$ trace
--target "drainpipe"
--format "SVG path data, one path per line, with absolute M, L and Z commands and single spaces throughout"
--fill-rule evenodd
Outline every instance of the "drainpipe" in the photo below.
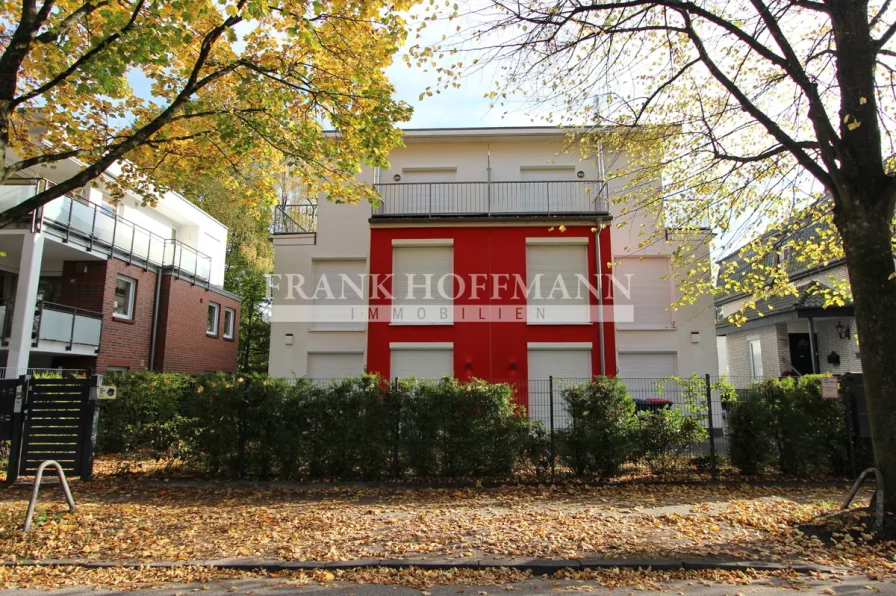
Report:
M 490 143 L 487 143 L 487 211 L 488 215 L 491 215 L 491 173 L 490 150 Z
M 155 293 L 155 298 L 153 306 L 151 337 L 148 371 L 154 371 L 155 361 L 155 353 L 157 337 L 158 320 L 159 312 L 159 304 L 162 278 L 163 274 L 163 268 L 160 267 L 157 274 Z
M 812 317 L 808 317 L 809 329 L 812 372 L 814 374 L 818 374 L 820 366 L 818 362 L 814 320 Z
M 606 376 L 605 344 L 604 329 L 603 304 L 602 262 L 600 242 L 601 240 L 600 236 L 603 228 L 603 224 L 598 224 L 598 228 L 595 235 L 596 243 L 596 257 L 597 261 L 596 265 L 597 277 L 598 299 L 598 327 L 599 343 L 600 365 L 600 372 L 601 376 Z

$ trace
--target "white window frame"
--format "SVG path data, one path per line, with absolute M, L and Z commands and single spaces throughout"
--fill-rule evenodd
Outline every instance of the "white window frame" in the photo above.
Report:
M 753 380 L 759 380 L 763 378 L 764 372 L 762 358 L 762 350 L 761 339 L 757 336 L 747 337 L 747 347 L 750 371 L 750 375 Z M 758 372 L 756 369 L 756 362 L 754 359 L 753 345 L 759 347 L 756 353 L 758 356 Z
M 401 303 L 401 296 L 396 296 L 395 283 L 395 248 L 410 247 L 432 248 L 447 247 L 452 248 L 451 263 L 451 274 L 455 273 L 455 265 L 454 238 L 425 238 L 421 239 L 392 239 L 392 272 L 393 276 L 392 297 L 390 304 L 390 314 L 397 308 L 413 307 L 413 304 Z M 390 318 L 389 326 L 454 326 L 454 299 L 448 304 L 439 304 L 435 306 L 448 308 L 448 319 L 442 320 L 397 320 Z M 452 280 L 452 295 L 453 291 L 453 278 Z
M 125 313 L 118 313 L 114 312 L 118 298 L 114 298 L 113 303 L 113 317 L 122 320 L 134 320 L 135 310 L 135 304 L 137 281 L 136 279 L 121 275 L 118 275 L 116 281 L 116 290 L 119 281 L 125 281 L 129 286 L 129 291 L 127 295 L 127 307 Z
M 236 313 L 235 309 L 224 307 L 224 324 L 223 339 L 234 339 L 235 323 L 235 319 Z M 228 329 L 228 313 L 230 316 L 230 324 Z
M 207 321 L 207 326 L 206 335 L 210 337 L 215 337 L 219 336 L 218 329 L 220 322 L 221 305 L 217 303 L 209 301 L 207 304 L 207 309 L 211 309 L 214 308 L 215 313 L 214 320 L 213 330 L 208 330 L 208 318 Z M 207 317 L 208 315 L 208 310 L 207 311 Z
M 526 280 L 529 284 L 530 265 L 528 247 L 533 246 L 580 246 L 584 249 L 585 269 L 582 274 L 586 279 L 590 279 L 588 247 L 589 237 L 526 237 Z M 534 315 L 539 307 L 546 307 L 551 305 L 534 304 L 527 298 L 526 310 L 527 318 L 527 325 L 535 326 L 540 325 L 575 326 L 591 325 L 595 322 L 591 320 L 591 302 L 589 294 L 583 307 L 583 313 L 584 317 L 580 320 L 559 321 L 551 320 L 540 320 Z M 580 292 L 579 282 L 577 278 L 575 288 L 567 288 L 571 294 Z

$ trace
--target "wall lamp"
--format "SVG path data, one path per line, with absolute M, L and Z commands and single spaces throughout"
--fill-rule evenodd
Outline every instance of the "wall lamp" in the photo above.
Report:
M 851 330 L 849 325 L 844 326 L 839 320 L 835 328 L 840 339 L 851 339 Z

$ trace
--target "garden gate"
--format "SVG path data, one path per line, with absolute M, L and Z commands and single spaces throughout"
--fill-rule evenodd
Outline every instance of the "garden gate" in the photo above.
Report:
M 102 377 L 95 376 L 88 378 L 58 379 L 37 379 L 22 376 L 17 382 L 16 395 L 11 422 L 11 439 L 7 477 L 7 483 L 15 482 L 19 476 L 33 475 L 43 461 L 54 460 L 61 464 L 67 475 L 78 475 L 85 480 L 91 478 L 96 435 L 98 410 L 96 406 L 97 392 Z

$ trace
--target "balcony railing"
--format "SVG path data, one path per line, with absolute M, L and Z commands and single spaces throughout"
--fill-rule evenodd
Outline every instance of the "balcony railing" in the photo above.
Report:
M 162 267 L 167 266 L 173 267 L 177 273 L 205 283 L 209 282 L 211 271 L 211 258 L 182 242 L 161 236 L 118 215 L 109 207 L 88 202 L 80 198 L 65 195 L 46 204 L 37 211 L 36 218 L 43 230 L 67 243 L 74 242 L 90 251 L 96 250 L 132 263 Z M 5 199 L 10 207 L 15 200 L 19 202 L 37 193 L 41 180 L 30 180 L 0 186 L 0 202 Z M 30 186 L 30 191 L 21 190 Z
M 275 206 L 271 227 L 271 235 L 312 235 L 316 233 L 317 225 L 317 204 L 309 202 L 309 203 L 284 204 Z
M 103 314 L 69 306 L 44 302 L 40 302 L 35 315 L 36 333 L 35 346 L 40 347 L 41 342 L 48 341 L 66 344 L 65 349 L 72 350 L 75 345 L 88 347 L 92 347 L 98 350 L 102 333 Z
M 102 334 L 103 314 L 70 306 L 46 302 L 38 302 L 36 308 L 31 330 L 32 344 L 35 348 L 41 347 L 41 342 L 54 342 L 62 345 L 66 351 L 71 351 L 76 345 L 98 350 Z M 12 332 L 12 323 L 14 304 L 7 300 L 0 308 L 0 313 L 3 319 L 3 346 L 7 345 Z
M 454 182 L 424 183 L 386 183 L 375 185 L 382 198 L 382 203 L 373 209 L 373 217 L 441 217 L 474 216 L 483 217 L 580 215 L 599 215 L 608 213 L 607 186 L 605 181 L 571 181 Z

